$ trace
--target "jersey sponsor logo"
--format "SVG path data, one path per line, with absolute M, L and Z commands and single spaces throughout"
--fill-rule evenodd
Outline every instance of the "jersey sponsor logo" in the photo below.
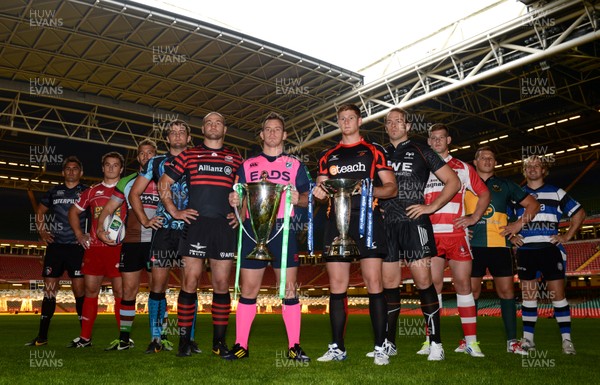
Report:
M 483 218 L 487 219 L 492 218 L 496 211 L 495 208 L 491 203 L 486 210 L 483 215 Z
M 157 205 L 160 201 L 160 199 L 158 195 L 150 194 L 143 194 L 140 196 L 140 200 L 141 200 L 143 205 Z
M 204 172 L 217 173 L 223 173 L 227 175 L 231 174 L 233 170 L 230 166 L 215 166 L 204 164 L 202 164 L 198 166 L 198 171 Z
M 205 256 L 206 252 L 202 250 L 206 249 L 207 246 L 201 245 L 199 242 L 195 244 L 190 244 L 189 255 L 192 256 Z
M 400 162 L 396 162 L 388 161 L 388 166 L 392 167 L 393 171 L 396 172 L 401 172 L 399 171 L 406 172 L 411 172 L 413 171 L 412 167 L 413 165 L 412 163 Z
M 53 205 L 64 204 L 72 204 L 76 202 L 77 200 L 77 198 L 62 198 L 60 199 L 54 199 L 53 201 Z
M 330 175 L 334 175 L 347 173 L 358 172 L 365 172 L 366 170 L 366 165 L 360 162 L 359 163 L 352 165 L 348 165 L 342 166 L 334 165 L 330 166 L 329 171 Z
M 290 172 L 286 171 L 281 172 L 277 170 L 271 170 L 267 172 L 266 170 L 264 171 L 268 173 L 268 179 L 277 180 L 282 180 L 288 182 L 291 180 Z M 256 181 L 261 179 L 261 176 L 262 172 L 256 171 L 252 171 L 250 174 L 250 181 Z

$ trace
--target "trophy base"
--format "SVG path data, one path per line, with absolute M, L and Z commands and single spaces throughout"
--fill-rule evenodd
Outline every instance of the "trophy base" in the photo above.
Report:
M 246 256 L 246 259 L 251 260 L 271 261 L 273 260 L 273 256 L 265 245 L 260 244 L 255 247 L 255 248 L 251 253 Z
M 360 251 L 358 246 L 353 240 L 348 238 L 344 239 L 336 237 L 330 246 L 326 258 L 335 258 L 337 259 L 342 258 L 346 258 L 350 259 L 355 258 L 360 256 Z

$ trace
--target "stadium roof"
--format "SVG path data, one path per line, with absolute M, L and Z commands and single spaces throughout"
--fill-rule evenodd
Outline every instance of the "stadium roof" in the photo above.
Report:
M 314 163 L 317 152 L 339 139 L 333 118 L 338 104 L 355 101 L 365 109 L 365 132 L 373 139 L 385 141 L 380 120 L 393 105 L 411 108 L 415 131 L 422 134 L 431 122 L 445 122 L 452 128 L 456 155 L 470 160 L 476 146 L 485 141 L 495 147 L 503 164 L 521 159 L 523 148 L 538 146 L 553 154 L 561 151 L 579 161 L 598 157 L 599 146 L 581 148 L 599 142 L 600 73 L 598 16 L 600 5 L 579 1 L 559 0 L 531 7 L 529 13 L 453 46 L 444 46 L 399 68 L 384 62 L 412 52 L 408 46 L 381 60 L 383 67 L 394 68 L 375 81 L 364 85 L 362 75 L 249 36 L 191 18 L 127 1 L 99 0 L 54 1 L 4 0 L 0 6 L 0 119 L 0 174 L 25 180 L 4 180 L 6 186 L 33 189 L 41 168 L 31 168 L 31 146 L 67 140 L 69 150 L 86 152 L 81 142 L 107 144 L 128 149 L 128 160 L 133 160 L 135 144 L 147 136 L 159 139 L 162 127 L 173 117 L 187 119 L 198 134 L 202 116 L 215 109 L 226 115 L 229 127 L 227 142 L 246 156 L 258 148 L 257 133 L 262 118 L 272 109 L 288 118 L 290 144 Z M 440 33 L 452 33 L 451 29 L 441 28 Z

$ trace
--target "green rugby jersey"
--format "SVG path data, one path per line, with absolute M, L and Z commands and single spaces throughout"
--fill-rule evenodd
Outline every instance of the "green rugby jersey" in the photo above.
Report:
M 473 236 L 470 241 L 470 245 L 474 247 L 511 247 L 510 242 L 504 237 L 500 235 L 501 230 L 500 228 L 506 226 L 508 222 L 508 215 L 511 205 L 518 204 L 529 195 L 520 188 L 517 184 L 509 180 L 497 177 L 495 175 L 484 181 L 491 194 L 491 201 L 487 209 L 481 219 L 474 225 L 468 228 L 473 231 Z M 468 215 L 474 212 L 478 197 L 468 191 L 465 197 L 465 210 Z

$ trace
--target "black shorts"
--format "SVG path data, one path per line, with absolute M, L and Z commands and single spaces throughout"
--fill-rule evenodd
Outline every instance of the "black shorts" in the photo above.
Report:
M 355 241 L 359 248 L 360 256 L 356 258 L 343 258 L 337 257 L 335 258 L 326 256 L 333 241 L 339 234 L 335 220 L 331 214 L 329 220 L 326 221 L 324 240 L 324 250 L 323 255 L 325 258 L 326 262 L 351 262 L 355 259 L 368 258 L 380 258 L 385 259 L 388 251 L 384 229 L 381 214 L 377 211 L 373 211 L 373 243 L 374 247 L 370 249 L 366 247 L 366 236 L 360 239 L 359 232 L 359 213 L 352 210 L 348 235 Z
M 244 257 L 241 262 L 241 267 L 248 269 L 261 269 L 266 267 L 270 262 L 273 268 L 281 269 L 281 261 L 283 234 L 283 229 L 278 235 L 267 243 L 267 247 L 273 256 L 272 262 L 260 260 L 249 260 L 245 258 L 254 248 L 257 245 L 244 233 L 242 237 L 242 256 Z M 288 241 L 287 267 L 298 267 L 299 264 L 297 240 L 295 231 L 290 230 Z M 283 220 L 279 218 L 268 238 L 271 239 L 283 225 Z M 256 238 L 250 226 L 250 220 L 245 220 L 244 225 L 247 232 L 254 238 Z
M 511 277 L 514 275 L 513 260 L 513 254 L 511 249 L 506 247 L 472 247 L 473 260 L 472 263 L 472 271 L 471 276 L 479 278 L 486 275 L 486 270 L 487 268 L 493 277 Z
M 85 249 L 78 244 L 65 244 L 51 243 L 47 246 L 44 260 L 44 264 L 42 272 L 42 277 L 57 278 L 61 277 L 66 269 L 69 278 L 81 278 L 84 276 L 81 272 L 83 257 Z
M 186 224 L 182 232 L 182 236 L 179 245 L 179 254 L 184 257 L 206 258 L 220 260 L 234 260 L 237 247 L 237 229 L 233 229 L 229 224 L 227 218 L 217 218 L 199 217 L 196 221 L 191 224 Z
M 136 243 L 123 243 L 121 250 L 119 268 L 119 272 L 137 272 L 147 267 L 149 261 L 151 242 L 138 242 Z
M 153 233 L 152 244 L 150 254 L 149 269 L 154 267 L 161 268 L 177 268 L 182 267 L 181 258 L 178 252 L 179 243 L 183 233 L 183 230 L 168 228 L 161 228 Z
M 541 248 L 517 248 L 517 264 L 518 275 L 521 280 L 533 280 L 537 279 L 537 272 L 539 271 L 546 281 L 556 280 L 565 278 L 565 265 L 560 249 L 554 245 Z
M 423 215 L 416 219 L 409 221 L 402 221 L 390 223 L 385 223 L 385 227 L 388 249 L 388 254 L 383 262 L 399 262 L 401 259 L 407 262 L 413 262 L 428 257 L 432 257 L 437 255 L 433 230 L 431 223 L 428 215 Z

